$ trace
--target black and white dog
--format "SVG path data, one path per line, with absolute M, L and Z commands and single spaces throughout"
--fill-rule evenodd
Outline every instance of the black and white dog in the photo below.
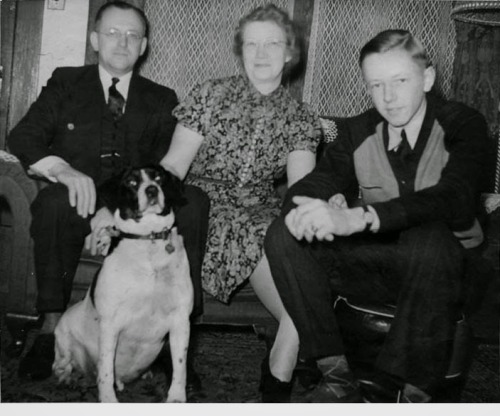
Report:
M 186 402 L 186 363 L 190 332 L 189 318 L 193 305 L 193 292 L 188 261 L 182 238 L 174 226 L 173 208 L 182 202 L 182 185 L 179 179 L 158 165 L 127 171 L 119 183 L 117 203 L 114 212 L 116 227 L 120 231 L 119 241 L 116 247 L 105 259 L 99 274 L 83 300 L 74 305 L 65 312 L 55 330 L 56 341 L 53 371 L 60 381 L 69 382 L 74 369 L 97 378 L 100 402 L 117 402 L 114 385 L 121 391 L 126 383 L 145 373 L 162 349 L 168 332 L 173 371 L 171 384 L 166 402 Z

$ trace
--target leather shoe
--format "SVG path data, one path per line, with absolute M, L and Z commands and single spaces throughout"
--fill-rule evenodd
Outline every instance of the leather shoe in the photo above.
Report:
M 5 354 L 10 358 L 15 358 L 19 357 L 22 353 L 24 349 L 26 341 L 28 331 L 23 328 L 16 330 L 15 334 L 11 333 L 12 342 L 5 348 Z
M 362 396 L 365 403 L 397 403 L 399 397 L 402 391 L 396 386 L 389 387 L 371 380 L 365 379 L 360 379 L 359 382 Z
M 283 382 L 272 375 L 269 365 L 269 354 L 267 354 L 261 365 L 261 380 L 259 389 L 261 393 L 261 403 L 289 403 L 291 399 L 292 382 Z
M 54 347 L 55 349 L 55 338 L 54 334 L 39 334 L 34 341 L 33 345 L 23 358 L 21 359 L 18 370 L 18 376 L 21 378 L 29 378 L 33 380 L 42 380 L 51 376 L 52 372 L 52 367 L 55 356 Z
M 299 358 L 294 371 L 294 375 L 297 379 L 299 384 L 306 390 L 310 390 L 317 386 L 320 381 L 322 377 L 322 374 L 318 367 L 315 359 L 303 359 Z
M 331 370 L 331 372 L 323 376 L 323 377 L 316 387 L 307 395 L 307 401 L 314 403 L 361 403 L 363 402 L 358 381 L 354 377 L 351 373 L 335 374 Z

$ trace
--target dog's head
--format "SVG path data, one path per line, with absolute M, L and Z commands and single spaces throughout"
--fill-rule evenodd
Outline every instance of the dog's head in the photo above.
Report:
M 144 223 L 146 221 L 154 224 L 166 222 L 159 217 L 170 217 L 167 222 L 173 224 L 173 209 L 181 205 L 185 202 L 182 183 L 179 178 L 167 171 L 159 165 L 151 165 L 138 168 L 130 168 L 124 173 L 118 186 L 118 192 L 117 209 L 115 213 L 119 229 L 123 228 L 124 222 Z M 128 228 L 132 226 L 135 228 L 133 224 L 129 224 Z

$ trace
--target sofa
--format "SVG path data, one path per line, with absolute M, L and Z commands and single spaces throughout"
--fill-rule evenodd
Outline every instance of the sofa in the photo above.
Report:
M 29 234 L 30 217 L 30 205 L 43 183 L 29 178 L 16 158 L 5 151 L 0 151 L 0 241 L 5 241 L 0 268 L 0 293 L 5 299 L 5 320 L 13 340 L 8 352 L 13 355 L 18 354 L 28 331 L 40 323 L 35 309 L 36 287 L 33 260 L 33 244 Z M 471 339 L 488 340 L 498 340 L 498 307 L 500 303 L 499 267 L 500 229 L 500 195 L 496 193 L 484 194 L 483 200 L 486 214 L 486 240 L 481 249 L 485 262 L 491 263 L 494 273 L 491 277 L 490 286 L 483 291 L 488 294 L 482 303 L 479 313 L 467 320 L 466 325 L 461 325 L 458 339 L 459 347 L 450 365 L 450 372 L 458 376 L 460 383 L 464 381 L 469 354 L 463 351 L 470 351 Z M 392 305 L 364 305 L 340 298 L 334 305 L 338 313 L 340 325 L 348 342 L 352 344 L 354 353 L 350 359 L 360 363 L 362 367 L 373 359 L 389 328 L 394 311 Z M 251 326 L 271 345 L 277 323 L 259 301 L 249 284 L 245 284 L 236 293 L 229 304 L 221 303 L 204 292 L 204 313 L 197 319 L 196 324 L 216 325 Z M 83 297 L 102 261 L 102 257 L 92 256 L 84 250 L 75 277 L 71 303 L 78 301 Z M 337 123 L 342 120 L 325 116 L 321 120 L 324 134 L 323 147 L 335 140 L 337 133 Z M 304 370 L 302 384 L 312 383 L 317 375 L 311 368 L 310 363 L 299 362 Z M 283 194 L 285 190 L 281 184 L 276 191 Z

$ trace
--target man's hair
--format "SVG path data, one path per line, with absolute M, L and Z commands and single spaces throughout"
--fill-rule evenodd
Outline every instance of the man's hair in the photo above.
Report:
M 383 53 L 395 49 L 402 49 L 407 51 L 416 62 L 418 64 L 426 68 L 430 67 L 432 63 L 422 43 L 407 30 L 396 29 L 384 30 L 378 34 L 363 46 L 360 52 L 359 60 L 359 64 L 361 67 L 365 58 L 369 55 L 375 53 Z
M 95 20 L 94 26 L 96 30 L 100 22 L 105 11 L 113 7 L 123 10 L 130 10 L 135 11 L 141 20 L 143 24 L 144 32 L 144 36 L 148 38 L 149 28 L 149 23 L 147 18 L 143 10 L 131 4 L 124 1 L 118 0 L 114 0 L 108 2 L 101 6 L 96 15 Z
M 290 61 L 286 63 L 283 72 L 285 76 L 289 74 L 291 70 L 295 67 L 300 60 L 301 56 L 301 44 L 296 26 L 287 13 L 273 4 L 267 4 L 267 5 L 256 8 L 246 15 L 241 18 L 235 30 L 233 46 L 234 55 L 242 62 L 243 46 L 243 33 L 246 25 L 252 22 L 273 22 L 281 28 L 285 34 L 286 38 L 286 47 L 291 57 Z

